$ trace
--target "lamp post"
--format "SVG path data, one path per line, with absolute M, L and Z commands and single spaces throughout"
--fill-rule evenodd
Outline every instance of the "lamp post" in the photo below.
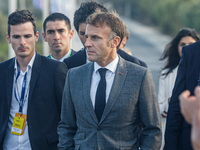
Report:
M 43 20 L 45 20 L 45 19 L 49 14 L 49 0 L 43 0 L 43 7 L 42 12 Z M 49 54 L 49 52 L 48 43 L 43 40 L 42 42 L 43 44 L 43 54 L 44 56 L 48 56 Z
M 17 0 L 8 0 L 8 13 L 10 14 L 16 10 L 17 8 Z M 15 55 L 14 51 L 13 50 L 11 45 L 9 43 L 8 57 L 9 58 L 16 56 Z

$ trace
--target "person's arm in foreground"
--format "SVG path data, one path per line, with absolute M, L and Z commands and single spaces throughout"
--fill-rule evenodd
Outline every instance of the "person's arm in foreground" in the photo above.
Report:
M 195 92 L 195 96 L 191 96 L 189 91 L 187 90 L 182 93 L 179 97 L 180 100 L 181 112 L 185 118 L 187 122 L 191 124 L 192 126 L 192 131 L 191 138 L 193 147 L 195 150 L 199 150 L 200 148 L 200 141 L 199 143 L 200 135 L 200 87 L 196 87 Z

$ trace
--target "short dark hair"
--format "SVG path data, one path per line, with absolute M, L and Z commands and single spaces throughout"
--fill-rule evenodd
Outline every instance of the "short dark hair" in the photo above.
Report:
M 34 33 L 35 35 L 37 31 L 36 26 L 36 21 L 34 15 L 28 10 L 16 10 L 15 12 L 11 13 L 8 17 L 8 34 L 10 37 L 10 26 L 13 25 L 23 24 L 24 23 L 31 22 L 33 26 Z
M 64 20 L 66 25 L 67 25 L 69 30 L 71 30 L 71 28 L 70 19 L 65 15 L 61 13 L 55 12 L 57 13 L 53 13 L 48 16 L 44 21 L 43 26 L 44 33 L 45 33 L 46 27 L 47 22 L 52 21 L 59 21 L 57 20 L 61 21 Z
M 93 14 L 96 10 L 97 9 L 101 10 L 103 12 L 108 12 L 107 8 L 104 7 L 103 4 L 91 1 L 89 2 L 85 2 L 81 3 L 80 8 L 75 11 L 74 18 L 74 26 L 77 32 L 79 31 L 79 25 L 82 23 L 86 23 L 86 20 L 89 15 Z
M 125 25 L 117 13 L 113 11 L 114 12 L 100 12 L 98 11 L 94 13 L 87 18 L 86 23 L 89 24 L 93 25 L 98 27 L 99 26 L 107 25 L 108 26 L 111 28 L 111 32 L 110 34 L 117 36 L 119 36 L 121 39 L 119 45 L 116 47 L 119 48 L 119 46 L 125 34 L 124 31 L 125 33 Z

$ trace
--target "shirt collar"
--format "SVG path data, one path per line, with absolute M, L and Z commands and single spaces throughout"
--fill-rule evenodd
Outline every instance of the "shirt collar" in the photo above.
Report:
M 35 59 L 36 53 L 34 53 L 33 57 L 31 59 L 28 64 L 28 66 L 25 72 L 29 69 L 31 69 L 33 65 L 33 63 Z M 16 57 L 15 58 L 15 62 L 14 69 L 17 73 L 17 67 L 18 65 Z
M 119 58 L 117 54 L 117 57 L 110 63 L 106 66 L 102 68 L 105 68 L 109 70 L 113 73 L 115 73 L 117 67 L 118 61 L 119 63 Z M 98 69 L 103 67 L 99 66 L 95 61 L 94 63 L 94 70 L 96 73 Z
M 62 57 L 62 58 L 58 61 L 63 62 L 64 59 L 70 57 L 72 52 L 72 49 L 70 49 L 67 54 Z M 54 60 L 57 60 L 51 55 L 53 54 L 50 54 L 50 58 Z

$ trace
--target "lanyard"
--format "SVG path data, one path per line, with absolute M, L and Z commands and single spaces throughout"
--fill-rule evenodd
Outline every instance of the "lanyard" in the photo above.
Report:
M 70 49 L 70 52 L 68 57 L 70 57 L 72 52 L 72 49 Z
M 20 70 L 18 66 L 18 73 L 16 77 L 15 84 L 14 92 L 16 100 L 18 101 L 19 105 L 19 113 L 22 114 L 23 114 L 23 107 L 25 94 L 26 86 L 27 72 L 25 73 L 22 85 L 21 95 L 20 100 L 17 98 L 17 96 L 16 92 L 18 92 L 18 97 L 19 95 L 19 93 L 17 84 L 17 80 L 20 74 Z

